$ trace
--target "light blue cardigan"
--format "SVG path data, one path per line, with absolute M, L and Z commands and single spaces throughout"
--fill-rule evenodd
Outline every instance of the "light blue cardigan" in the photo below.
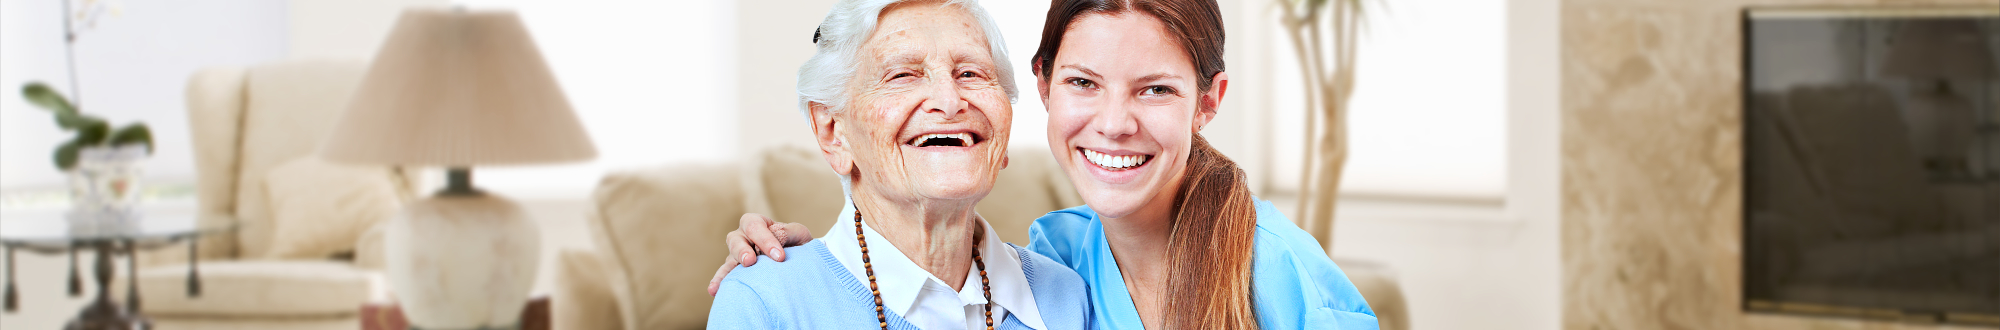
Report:
M 798 259 L 788 262 L 775 262 L 761 255 L 756 267 L 738 267 L 731 271 L 721 284 L 710 311 L 707 325 L 708 329 L 878 329 L 874 300 L 865 283 L 855 278 L 834 257 L 821 240 L 815 240 L 804 245 L 786 248 L 786 253 Z M 1091 307 L 1083 280 L 1069 268 L 1050 259 L 1010 244 L 1020 255 L 1022 267 L 1044 322 L 1052 330 L 1089 329 Z M 890 329 L 917 329 L 892 311 L 886 313 Z M 1030 329 L 1010 313 L 1005 320 L 997 323 L 995 329 Z

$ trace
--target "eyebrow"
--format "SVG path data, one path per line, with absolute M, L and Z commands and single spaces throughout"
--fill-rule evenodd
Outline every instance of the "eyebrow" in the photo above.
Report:
M 888 64 L 903 64 L 920 63 L 924 62 L 924 57 L 920 52 L 899 51 L 882 56 L 881 59 Z
M 1169 73 L 1156 73 L 1139 78 L 1137 81 L 1144 83 L 1156 82 L 1163 80 L 1171 80 L 1184 79 L 1181 76 Z
M 1104 77 L 1099 74 L 1088 68 L 1075 64 L 1067 64 L 1060 67 L 1064 68 L 1073 69 L 1079 71 L 1085 75 L 1097 79 L 1101 79 Z
M 955 64 L 978 64 L 983 67 L 991 66 L 985 63 L 978 63 L 979 55 L 975 54 L 953 51 L 951 60 Z

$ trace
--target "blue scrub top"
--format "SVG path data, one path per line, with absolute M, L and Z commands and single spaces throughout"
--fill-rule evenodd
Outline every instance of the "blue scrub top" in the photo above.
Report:
M 1281 213 L 1268 201 L 1254 198 L 1257 216 L 1252 281 L 1253 304 L 1260 329 L 1379 329 L 1375 315 L 1349 279 L 1328 257 L 1317 241 Z M 1074 269 L 1089 287 L 1095 329 L 1139 329 L 1143 327 L 1104 234 L 1104 229 L 1097 213 L 1086 205 L 1048 213 L 1032 224 L 1030 249 Z

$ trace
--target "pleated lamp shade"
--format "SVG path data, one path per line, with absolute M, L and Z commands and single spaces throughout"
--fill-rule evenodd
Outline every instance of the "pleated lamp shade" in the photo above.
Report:
M 322 156 L 333 161 L 356 163 L 445 166 L 504 165 L 584 161 L 597 156 L 594 147 L 517 13 L 506 10 L 467 10 L 463 6 L 407 9 L 377 54 L 344 115 L 323 146 Z

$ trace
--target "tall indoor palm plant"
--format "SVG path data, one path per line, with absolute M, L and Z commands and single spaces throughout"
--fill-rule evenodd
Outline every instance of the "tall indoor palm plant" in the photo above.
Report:
M 1355 51 L 1361 25 L 1363 0 L 1277 0 L 1282 14 L 1281 23 L 1293 46 L 1303 80 L 1306 99 L 1305 143 L 1300 190 L 1300 209 L 1297 214 L 1300 225 L 1318 239 L 1320 244 L 1330 250 L 1333 231 L 1333 218 L 1337 194 L 1348 149 L 1346 118 L 1348 101 L 1354 89 Z

